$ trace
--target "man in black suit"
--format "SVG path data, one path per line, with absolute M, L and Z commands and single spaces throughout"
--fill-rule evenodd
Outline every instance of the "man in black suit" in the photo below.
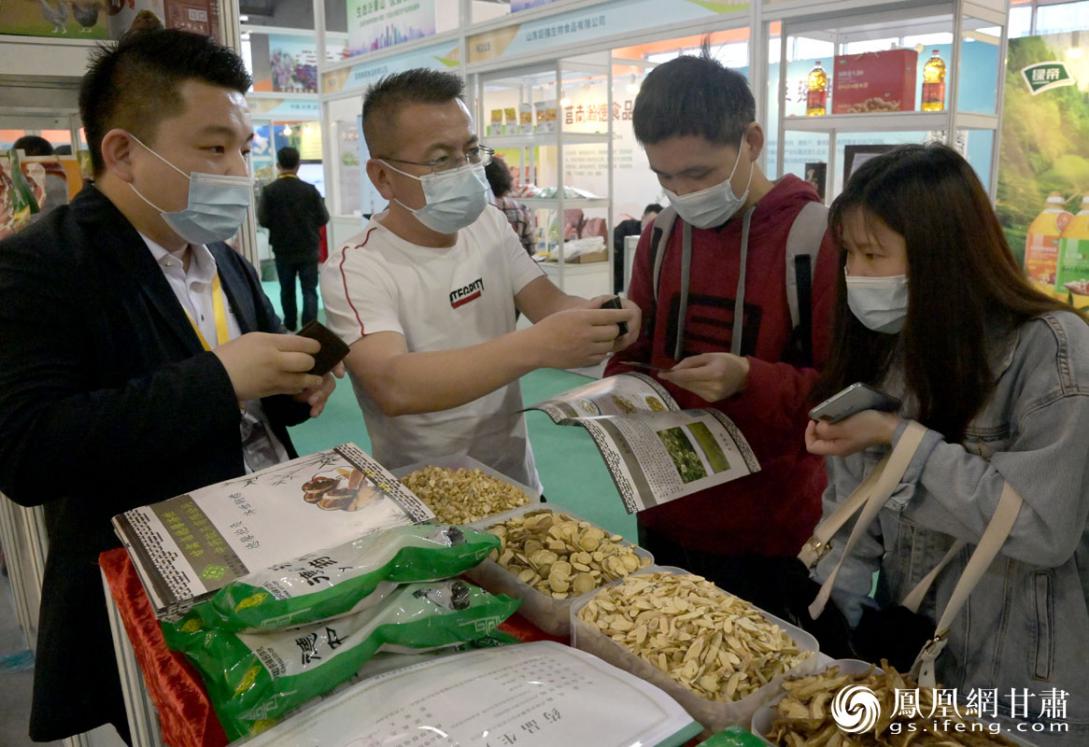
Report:
M 294 331 L 297 317 L 295 287 L 295 279 L 298 275 L 303 297 L 302 325 L 317 319 L 318 285 L 319 231 L 330 219 L 323 199 L 316 188 L 298 177 L 300 158 L 298 150 L 286 146 L 277 151 L 278 178 L 262 190 L 258 208 L 258 223 L 269 230 L 269 239 L 274 256 L 281 289 L 281 303 L 286 327 Z
M 334 380 L 309 375 L 319 343 L 284 333 L 250 265 L 222 241 L 235 233 L 253 196 L 245 160 L 253 134 L 245 98 L 250 81 L 240 57 L 203 36 L 172 30 L 138 32 L 97 54 L 81 84 L 80 105 L 96 179 L 73 200 L 0 246 L 0 490 L 22 505 L 44 505 L 50 545 L 43 588 L 30 733 L 33 740 L 58 740 L 111 721 L 127 740 L 128 731 L 97 564 L 98 554 L 119 545 L 109 519 L 120 512 L 234 477 L 295 454 L 285 428 L 321 412 Z

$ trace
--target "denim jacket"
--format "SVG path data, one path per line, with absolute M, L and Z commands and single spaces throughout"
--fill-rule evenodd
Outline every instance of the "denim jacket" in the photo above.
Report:
M 859 621 L 863 605 L 895 605 L 933 568 L 957 538 L 969 543 L 939 576 L 919 611 L 936 622 L 998 502 L 1006 480 L 1025 500 L 1005 545 L 952 625 L 948 645 L 938 661 L 938 680 L 947 688 L 959 688 L 961 700 L 973 689 L 998 689 L 998 719 L 1011 726 L 1011 692 L 1030 691 L 1028 715 L 1014 734 L 1036 744 L 1089 745 L 1089 357 L 1089 326 L 1071 312 L 1053 312 L 1029 321 L 1008 335 L 996 334 L 989 337 L 990 360 L 997 379 L 994 393 L 969 425 L 963 443 L 947 443 L 939 432 L 928 430 L 902 482 L 839 572 L 832 598 L 854 626 Z M 873 449 L 847 457 L 828 459 L 829 485 L 824 496 L 825 515 L 847 497 L 887 449 Z M 833 547 L 816 568 L 816 579 L 826 579 L 839 558 L 851 528 L 850 522 L 833 540 Z M 1041 718 L 1045 695 L 1054 690 L 1066 691 L 1066 719 Z M 1057 722 L 1069 723 L 1068 733 L 1034 732 L 1031 722 Z M 886 384 L 891 394 L 902 394 L 902 377 L 902 371 L 893 370 Z M 868 598 L 874 571 L 880 571 L 876 600 Z M 909 400 L 902 415 L 908 416 L 914 408 Z

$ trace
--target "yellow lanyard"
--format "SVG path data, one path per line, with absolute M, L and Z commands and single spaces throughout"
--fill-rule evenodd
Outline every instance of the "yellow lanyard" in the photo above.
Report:
M 226 306 L 219 276 L 217 272 L 212 282 L 212 297 L 213 313 L 216 331 L 217 345 L 222 345 L 229 341 L 229 333 Z M 187 312 L 187 316 L 199 340 L 206 351 L 211 351 L 212 347 L 202 333 L 199 327 L 192 317 Z

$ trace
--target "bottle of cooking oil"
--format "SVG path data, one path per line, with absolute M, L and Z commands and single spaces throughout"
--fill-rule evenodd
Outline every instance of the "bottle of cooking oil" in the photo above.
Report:
M 940 56 L 939 50 L 933 50 L 931 58 L 925 64 L 923 70 L 922 102 L 921 107 L 923 111 L 930 112 L 943 111 L 945 103 L 945 89 L 946 65 Z
M 1052 192 L 1048 198 L 1043 210 L 1030 224 L 1027 231 L 1025 250 L 1025 269 L 1030 281 L 1042 291 L 1054 294 L 1057 290 L 1065 297 L 1066 291 L 1057 281 L 1059 243 L 1064 229 L 1072 217 L 1065 207 L 1065 200 L 1059 192 Z
M 807 116 L 823 116 L 827 114 L 827 102 L 828 76 L 822 65 L 821 61 L 818 61 L 815 66 L 808 74 L 807 87 L 807 106 L 806 110 Z
M 1079 308 L 1089 307 L 1089 194 L 1082 198 L 1081 209 L 1066 225 L 1059 242 L 1058 253 L 1058 276 L 1055 289 L 1066 294 L 1069 301 Z

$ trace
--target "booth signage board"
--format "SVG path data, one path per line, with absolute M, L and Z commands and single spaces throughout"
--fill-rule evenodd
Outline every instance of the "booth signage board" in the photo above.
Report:
M 1035 95 L 1061 87 L 1076 85 L 1076 81 L 1067 70 L 1065 63 L 1056 60 L 1032 64 L 1022 69 L 1021 73 L 1031 93 Z
M 347 13 L 349 29 L 349 56 L 367 54 L 400 44 L 434 35 L 436 31 L 436 15 L 435 0 L 347 0 Z
M 301 37 L 278 35 L 270 35 L 268 39 L 269 57 L 269 79 L 260 81 L 255 80 L 254 85 L 255 90 L 269 90 L 277 92 L 310 93 L 317 93 L 317 56 L 316 45 L 313 40 Z
M 1057 193 L 1064 199 L 1066 211 L 1075 215 L 1082 209 L 1082 198 L 1089 193 L 1089 55 L 1084 55 L 1076 34 L 1069 33 L 1010 39 L 1004 96 L 996 212 L 1013 252 L 1020 258 L 1025 250 L 1030 226 L 1044 209 L 1050 194 Z M 1035 70 L 1044 70 L 1043 81 L 1033 78 Z
M 320 108 L 318 100 L 296 99 L 261 98 L 250 98 L 249 102 L 252 116 L 264 118 L 281 118 L 294 120 L 318 120 L 320 116 Z
M 332 94 L 363 90 L 383 77 L 418 67 L 457 71 L 460 66 L 460 55 L 457 41 L 452 40 L 443 43 L 415 49 L 404 54 L 385 57 L 375 60 L 360 62 L 352 66 L 323 73 L 323 94 Z
M 317 44 L 313 38 L 304 36 L 271 34 L 264 38 L 257 35 L 252 38 L 254 90 L 258 92 L 317 93 Z M 326 62 L 335 62 L 342 59 L 345 47 L 343 43 L 329 39 L 326 43 Z
M 511 12 L 517 12 L 545 6 L 556 2 L 556 0 L 511 0 Z
M 656 29 L 666 23 L 673 24 L 721 15 L 747 13 L 750 7 L 749 2 L 716 2 L 705 0 L 679 0 L 665 4 L 658 0 L 616 0 L 610 2 L 519 24 L 514 24 L 471 36 L 468 40 L 468 64 L 488 63 L 547 52 L 557 46 L 593 42 L 604 37 Z

